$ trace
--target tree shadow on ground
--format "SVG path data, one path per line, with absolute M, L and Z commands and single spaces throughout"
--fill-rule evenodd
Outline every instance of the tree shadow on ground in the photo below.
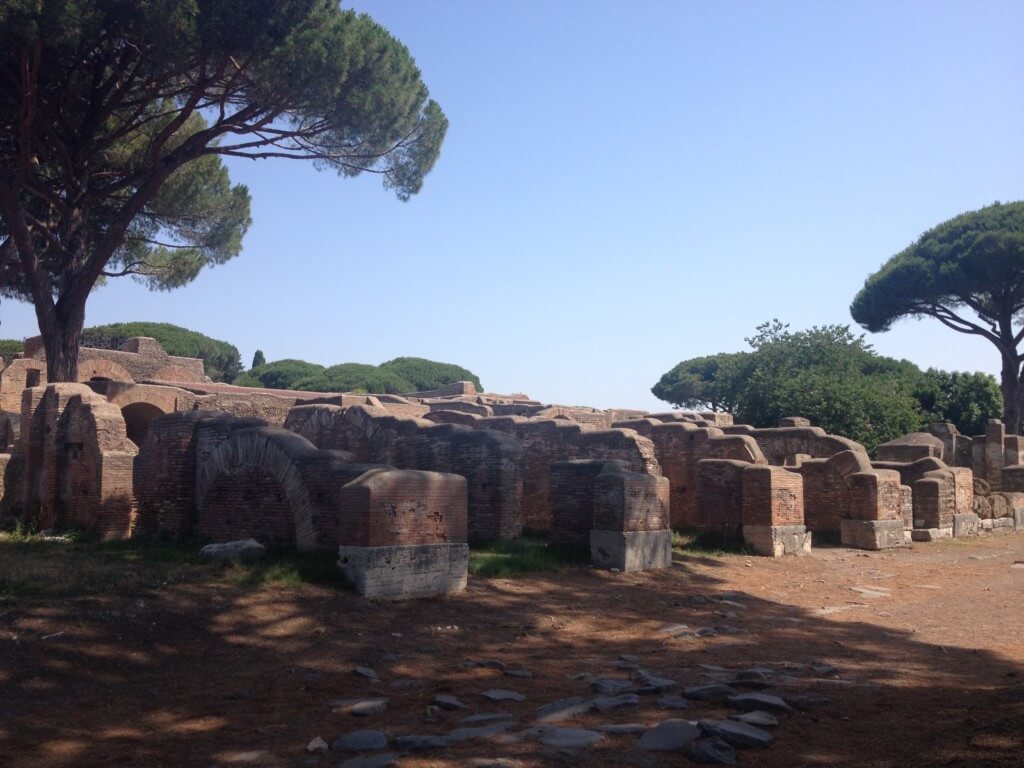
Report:
M 781 715 L 772 748 L 739 753 L 740 766 L 1020 766 L 1024 760 L 1024 665 L 990 649 L 952 646 L 918 640 L 913 627 L 896 629 L 879 620 L 849 618 L 863 608 L 826 616 L 776 597 L 722 586 L 745 567 L 746 558 L 681 557 L 669 571 L 619 575 L 574 565 L 517 579 L 473 579 L 467 593 L 448 599 L 395 603 L 373 602 L 333 587 L 231 583 L 222 579 L 139 587 L 137 582 L 88 596 L 8 598 L 0 606 L 0 765 L 59 768 L 90 766 L 335 766 L 345 755 L 309 755 L 304 746 L 317 734 L 328 740 L 357 728 L 379 728 L 390 734 L 446 733 L 466 714 L 506 711 L 525 727 L 536 707 L 563 697 L 594 695 L 579 673 L 625 678 L 631 672 L 612 665 L 623 653 L 638 656 L 644 668 L 690 686 L 733 677 L 711 668 L 772 667 L 772 692 L 786 696 L 805 694 L 832 699 Z M 682 754 L 640 752 L 633 737 L 615 736 L 576 756 L 550 752 L 535 742 L 465 742 L 431 754 L 402 757 L 402 766 L 460 766 L 476 758 L 509 758 L 522 765 L 689 766 Z M 700 703 L 684 711 L 663 711 L 646 694 L 638 707 L 580 717 L 575 725 L 724 716 L 734 711 Z M 385 714 L 357 719 L 331 702 L 369 695 L 389 698 Z M 427 710 L 437 692 L 452 692 L 472 708 L 464 713 Z M 495 687 L 525 693 L 524 702 L 487 703 L 480 694 Z M 665 626 L 714 627 L 719 634 L 708 638 L 671 637 Z M 491 660 L 532 673 L 530 678 L 512 677 L 496 666 L 469 666 L 469 660 Z M 756 561 L 750 567 L 768 577 L 785 565 Z M 818 674 L 807 666 L 819 662 L 835 665 L 837 674 Z M 357 663 L 375 668 L 379 681 L 352 672 Z M 1019 592 L 985 599 L 1020 600 Z

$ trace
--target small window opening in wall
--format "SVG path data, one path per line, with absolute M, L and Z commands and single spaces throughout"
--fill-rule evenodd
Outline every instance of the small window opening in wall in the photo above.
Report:
M 36 387 L 40 385 L 41 373 L 41 369 L 26 369 L 26 388 Z

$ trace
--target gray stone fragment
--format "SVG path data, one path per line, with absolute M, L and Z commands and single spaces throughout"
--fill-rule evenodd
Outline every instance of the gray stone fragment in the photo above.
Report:
M 579 697 L 570 697 L 547 704 L 536 709 L 536 721 L 540 723 L 551 723 L 571 718 L 590 711 L 593 707 L 593 702 Z
M 701 606 L 707 604 L 708 602 L 707 598 L 699 595 L 694 595 L 689 598 L 690 604 L 697 606 Z
M 596 731 L 576 728 L 547 727 L 540 738 L 540 743 L 551 748 L 558 749 L 574 750 L 589 747 L 604 739 L 604 735 Z
M 634 706 L 640 704 L 640 697 L 635 694 L 628 693 L 615 696 L 598 696 L 593 700 L 593 704 L 596 709 L 602 712 L 607 712 L 627 706 Z
M 971 537 L 979 535 L 980 531 L 980 520 L 978 515 L 971 513 L 954 515 L 953 524 L 953 536 L 956 538 Z
M 666 695 L 658 698 L 656 702 L 659 708 L 674 710 L 679 709 L 686 709 L 691 705 L 685 697 L 677 695 Z
M 713 736 L 697 740 L 687 752 L 687 759 L 700 764 L 736 765 L 736 750 L 726 741 L 718 737 Z
M 750 680 L 763 681 L 767 680 L 775 674 L 774 669 L 763 667 L 756 667 L 738 671 L 735 676 L 737 680 L 749 681 Z
M 777 726 L 779 723 L 778 719 L 766 712 L 761 710 L 756 710 L 746 713 L 730 716 L 730 719 L 761 727 L 772 726 Z
M 399 753 L 384 753 L 376 755 L 355 757 L 339 762 L 336 768 L 385 768 L 396 765 L 399 757 Z
M 329 747 L 325 740 L 321 737 L 317 736 L 308 743 L 306 748 L 309 753 L 328 751 Z
M 762 525 L 743 525 L 742 530 L 743 541 L 755 554 L 777 558 L 787 555 L 801 555 L 811 553 L 812 534 L 802 525 L 770 526 Z
M 635 673 L 634 678 L 637 684 L 637 689 L 646 692 L 658 692 L 670 689 L 678 685 L 677 681 L 655 675 L 645 670 L 641 669 Z
M 436 694 L 432 701 L 433 704 L 449 711 L 463 710 L 468 709 L 468 706 L 459 700 L 456 696 L 448 694 Z
M 512 715 L 507 713 L 485 713 L 466 717 L 459 721 L 461 725 L 471 725 L 501 721 L 508 721 L 512 719 Z
M 247 539 L 206 545 L 200 551 L 200 557 L 205 560 L 224 561 L 249 561 L 261 558 L 266 552 L 265 547 L 254 539 Z
M 640 659 L 638 656 L 630 654 L 621 654 L 618 660 L 625 662 L 637 664 L 640 663 Z
M 840 670 L 835 666 L 827 664 L 816 664 L 811 666 L 811 671 L 818 676 L 829 677 L 839 674 Z
M 688 721 L 680 719 L 669 719 L 650 729 L 637 741 L 637 748 L 649 751 L 672 751 L 684 749 L 701 736 L 701 729 Z
M 354 669 L 355 674 L 368 679 L 377 680 L 379 679 L 377 672 L 371 668 L 364 666 L 356 666 Z
M 389 700 L 380 696 L 374 698 L 356 699 L 348 699 L 336 700 L 332 702 L 332 706 L 337 710 L 361 717 L 382 714 L 387 708 Z
M 595 567 L 628 572 L 668 568 L 672 565 L 672 534 L 669 529 L 648 531 L 618 531 L 590 530 L 590 542 L 591 560 Z
M 774 695 L 761 693 L 744 693 L 727 698 L 730 705 L 750 710 L 759 709 L 764 709 L 780 711 L 789 711 L 793 708 L 786 701 L 779 697 Z
M 465 589 L 468 576 L 468 544 L 433 544 L 410 546 L 367 547 L 339 546 L 339 568 L 362 596 L 378 599 L 397 599 L 430 597 L 460 592 Z
M 635 687 L 631 681 L 620 679 L 603 677 L 590 680 L 591 684 L 595 691 L 600 694 L 611 695 L 632 691 Z
M 388 740 L 384 733 L 378 730 L 366 729 L 351 732 L 332 740 L 331 749 L 338 751 L 351 751 L 355 752 L 372 751 L 385 748 Z
M 529 679 L 533 677 L 533 673 L 531 671 L 524 669 L 510 669 L 505 672 L 506 676 L 517 678 Z
M 491 689 L 480 694 L 485 698 L 491 701 L 497 702 L 504 701 L 524 701 L 527 697 L 523 694 L 518 692 L 505 689 Z
M 472 739 L 487 738 L 508 731 L 513 725 L 512 721 L 474 727 L 464 727 L 455 729 L 448 734 L 447 738 L 454 743 Z
M 396 737 L 393 741 L 394 746 L 402 752 L 417 752 L 443 748 L 450 745 L 450 741 L 446 736 L 432 735 L 409 735 Z
M 611 724 L 595 726 L 593 730 L 610 735 L 635 735 L 643 733 L 647 730 L 646 726 L 638 723 L 628 723 L 624 724 Z
M 410 678 L 393 679 L 389 686 L 392 690 L 406 690 L 417 689 L 425 687 L 426 683 L 422 680 Z
M 738 691 L 730 686 L 722 684 L 714 684 L 710 685 L 687 688 L 684 691 L 685 697 L 692 700 L 717 702 L 718 701 L 725 701 L 738 695 Z
M 710 735 L 720 737 L 735 747 L 766 747 L 772 742 L 772 735 L 767 731 L 749 724 L 732 720 L 717 720 L 709 719 L 699 721 L 700 728 Z
M 907 545 L 904 534 L 902 519 L 877 521 L 869 520 L 843 519 L 840 523 L 841 543 L 846 546 L 870 550 L 877 550 L 902 547 Z

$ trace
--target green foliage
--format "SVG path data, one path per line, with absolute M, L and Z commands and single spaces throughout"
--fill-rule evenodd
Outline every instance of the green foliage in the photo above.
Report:
M 6 339 L 0 339 L 0 357 L 5 361 L 9 361 L 23 352 L 24 344 L 22 340 Z
M 911 246 L 891 258 L 876 272 L 869 277 L 849 308 L 854 319 L 869 331 L 887 331 L 896 320 L 909 316 L 934 316 L 954 326 L 964 323 L 948 316 L 954 309 L 965 307 L 995 321 L 1008 310 L 1011 316 L 1024 309 L 1024 201 L 1005 204 L 997 203 L 974 212 L 962 214 L 926 232 Z
M 415 387 L 408 381 L 392 371 L 377 366 L 354 363 L 344 363 L 327 368 L 315 375 L 295 381 L 293 389 L 320 392 L 357 392 L 399 394 L 415 391 Z
M 693 371 L 707 379 L 689 391 L 729 393 L 732 411 L 738 422 L 760 427 L 774 427 L 781 417 L 801 415 L 831 433 L 847 436 L 864 444 L 868 449 L 906 433 L 921 430 L 929 421 L 976 417 L 979 412 L 987 412 L 984 397 L 978 403 L 978 392 L 984 392 L 984 376 L 941 389 L 938 371 L 929 385 L 925 374 L 908 361 L 878 356 L 862 336 L 854 335 L 848 326 L 838 325 L 816 327 L 794 333 L 778 321 L 762 324 L 748 341 L 751 352 L 685 361 L 661 378 L 663 382 L 690 381 L 673 373 Z M 687 405 L 674 399 L 682 388 L 656 386 L 653 393 L 678 405 Z M 924 404 L 918 394 L 932 392 L 929 402 Z M 728 362 L 724 365 L 707 366 L 718 357 Z
M 238 349 L 230 343 L 214 339 L 182 327 L 166 323 L 144 322 L 128 322 L 85 328 L 82 335 L 82 346 L 116 350 L 129 338 L 142 336 L 155 338 L 170 355 L 203 359 L 206 373 L 213 381 L 232 382 L 243 367 Z
M 999 385 L 991 375 L 979 372 L 948 372 L 929 368 L 922 376 L 916 395 L 929 421 L 945 421 L 953 423 L 961 433 L 969 435 L 984 434 L 986 421 L 1001 417 L 1002 399 Z
M 509 541 L 495 541 L 470 551 L 469 572 L 473 577 L 494 578 L 512 577 L 534 572 L 555 570 L 565 565 L 586 562 L 587 558 L 586 554 L 551 546 L 547 540 L 527 537 L 523 537 Z
M 255 368 L 266 364 L 265 356 L 262 350 L 257 349 L 255 353 L 252 361 L 251 368 Z
M 652 389 L 654 395 L 678 408 L 697 409 L 709 408 L 716 411 L 733 411 L 737 405 L 737 387 L 742 380 L 741 373 L 750 356 L 748 352 L 724 353 L 687 360 L 680 363 L 661 377 Z
M 295 359 L 284 359 L 254 367 L 236 377 L 233 383 L 240 386 L 259 387 L 271 389 L 298 389 L 294 386 L 297 381 L 317 375 L 324 371 L 324 366 Z
M 483 390 L 479 377 L 468 370 L 458 365 L 437 362 L 417 357 L 399 357 L 381 364 L 379 368 L 395 374 L 413 386 L 405 392 L 430 391 L 458 381 L 472 381 L 479 392 Z
M 293 359 L 277 361 L 256 366 L 236 378 L 233 383 L 244 386 L 323 392 L 356 392 L 386 394 L 402 394 L 433 389 L 461 380 L 480 381 L 476 375 L 462 367 L 418 358 L 398 358 L 378 366 L 354 363 L 346 363 L 328 367 Z M 411 378 L 402 374 L 407 372 Z

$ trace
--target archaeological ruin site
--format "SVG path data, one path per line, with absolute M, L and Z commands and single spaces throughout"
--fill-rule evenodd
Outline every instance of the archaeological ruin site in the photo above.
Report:
M 593 567 L 623 572 L 668 568 L 672 563 L 672 530 L 691 530 L 742 542 L 756 554 L 779 559 L 804 554 L 820 543 L 874 551 L 1024 529 L 1024 439 L 992 420 L 983 435 L 966 436 L 947 423 L 888 442 L 872 458 L 860 444 L 817 428 L 799 416 L 783 419 L 774 429 L 735 424 L 727 413 L 654 413 L 544 404 L 523 395 L 477 392 L 469 381 L 406 396 L 262 390 L 209 382 L 200 360 L 170 357 L 153 338 L 132 338 L 118 351 L 82 348 L 79 383 L 46 384 L 42 343 L 29 339 L 23 356 L 8 361 L 0 374 L 2 522 L 22 522 L 44 531 L 81 530 L 105 539 L 152 537 L 222 543 L 254 540 L 267 549 L 338 551 L 338 566 L 362 595 L 373 598 L 429 597 L 461 591 L 467 584 L 468 546 L 540 533 L 553 545 L 588 553 Z

